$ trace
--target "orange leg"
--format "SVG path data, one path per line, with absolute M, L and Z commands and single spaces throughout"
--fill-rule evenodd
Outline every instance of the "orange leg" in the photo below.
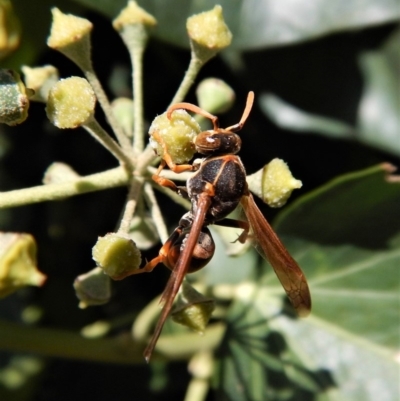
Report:
M 176 173 L 180 173 L 186 171 L 193 171 L 194 167 L 190 164 L 184 164 L 178 165 L 174 163 L 168 151 L 168 150 L 167 146 L 162 138 L 159 134 L 158 132 L 154 132 L 153 135 L 153 139 L 160 144 L 163 149 L 163 153 L 164 152 L 162 156 L 163 160 L 156 174 L 158 175 L 165 166 L 166 163 L 170 169 Z
M 238 241 L 243 244 L 250 237 L 249 233 L 250 229 L 250 224 L 246 221 L 238 220 L 234 219 L 226 218 L 215 223 L 213 224 L 218 225 L 226 227 L 239 228 L 244 230 L 234 242 Z
M 167 268 L 173 270 L 174 266 L 171 266 L 171 262 L 168 257 L 169 254 L 176 241 L 179 237 L 183 229 L 179 226 L 173 232 L 161 248 L 159 252 L 159 255 L 148 262 L 146 264 L 143 268 L 136 270 L 129 275 L 152 272 L 155 267 L 162 262 Z

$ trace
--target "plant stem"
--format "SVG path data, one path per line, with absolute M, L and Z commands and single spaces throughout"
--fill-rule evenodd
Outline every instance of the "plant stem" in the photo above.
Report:
M 46 356 L 80 360 L 124 364 L 136 364 L 145 362 L 142 355 L 143 343 L 135 342 L 129 334 L 125 334 L 111 338 L 88 339 L 76 333 L 55 329 L 33 327 L 0 320 L 0 349 L 15 352 L 27 352 L 40 354 Z M 160 352 L 170 360 L 185 360 L 201 349 L 213 350 L 219 345 L 226 327 L 221 323 L 209 326 L 203 337 L 195 333 L 189 333 L 178 335 L 163 336 L 159 340 L 156 350 Z M 156 352 L 153 359 L 158 357 Z
M 129 233 L 131 223 L 138 201 L 144 180 L 143 178 L 139 177 L 134 177 L 131 181 L 130 189 L 128 195 L 128 199 L 125 205 L 124 213 L 123 214 L 118 231 L 118 233 L 127 234 Z
M 209 379 L 194 377 L 189 383 L 189 384 L 188 388 L 186 392 L 184 401 L 203 401 L 206 399 L 209 389 L 210 386 Z
M 170 106 L 176 103 L 183 101 L 189 90 L 193 84 L 199 72 L 204 64 L 204 62 L 195 56 L 193 52 L 192 52 L 190 61 L 189 66 L 181 83 L 172 101 L 171 102 Z
M 142 186 L 144 182 L 144 177 L 146 174 L 149 164 L 155 159 L 154 152 L 149 145 L 141 154 L 137 159 L 137 163 L 133 172 L 133 177 L 131 181 L 128 197 L 118 231 L 119 233 L 123 233 L 127 234 L 130 228 L 132 219 L 134 215 L 141 191 Z
M 133 169 L 132 161 L 128 155 L 124 151 L 108 134 L 100 125 L 94 117 L 86 122 L 82 127 L 87 131 L 99 142 L 111 153 L 112 153 L 117 160 L 131 170 Z
M 133 104 L 134 124 L 133 139 L 134 153 L 139 154 L 144 150 L 144 132 L 143 109 L 143 56 L 149 36 L 146 26 L 139 23 L 133 24 L 125 24 L 119 32 L 124 42 L 128 49 L 130 55 L 132 67 L 132 78 L 134 105 Z
M 169 236 L 168 231 L 166 227 L 164 219 L 160 209 L 152 187 L 150 183 L 145 183 L 144 188 L 144 193 L 146 202 L 149 207 L 152 218 L 156 226 L 159 237 L 162 243 L 163 243 L 167 240 Z
M 123 130 L 115 116 L 113 112 L 109 101 L 95 72 L 91 66 L 83 69 L 84 74 L 91 85 L 101 106 L 112 129 L 119 143 L 126 153 L 132 156 L 132 150 L 129 138 L 125 134 Z
M 105 339 L 88 339 L 76 333 L 62 330 L 33 327 L 4 321 L 0 321 L 0 348 L 10 351 L 23 352 L 32 352 L 47 356 L 81 360 L 125 364 L 143 363 L 142 348 L 141 344 L 133 342 L 129 335 Z
M 144 45 L 140 46 L 136 46 L 131 53 L 131 57 L 133 69 L 132 74 L 133 87 L 134 101 L 133 105 L 134 123 L 133 137 L 134 141 L 134 152 L 139 153 L 143 151 L 144 147 L 144 132 L 143 109 L 143 61 Z
M 118 167 L 107 171 L 86 176 L 62 183 L 43 185 L 0 193 L 0 208 L 16 207 L 28 204 L 64 199 L 68 197 L 90 192 L 92 192 L 120 186 L 127 185 L 129 181 L 129 175 L 123 167 Z

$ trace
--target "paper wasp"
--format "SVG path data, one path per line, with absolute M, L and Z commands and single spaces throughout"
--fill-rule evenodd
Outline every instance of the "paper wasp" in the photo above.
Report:
M 207 264 L 213 256 L 215 245 L 207 226 L 212 223 L 242 228 L 243 231 L 238 240 L 245 242 L 250 229 L 258 251 L 270 262 L 290 301 L 300 316 L 306 316 L 311 308 L 310 292 L 303 272 L 288 252 L 260 211 L 247 187 L 245 170 L 240 158 L 236 155 L 241 147 L 241 138 L 235 133 L 242 128 L 249 115 L 254 99 L 254 92 L 249 92 L 245 109 L 239 123 L 224 129 L 219 128 L 218 118 L 191 103 L 176 103 L 167 110 L 167 117 L 170 118 L 174 110 L 183 109 L 199 114 L 210 119 L 214 129 L 197 134 L 194 144 L 197 152 L 207 157 L 199 164 L 175 165 L 169 157 L 166 148 L 161 165 L 153 179 L 161 185 L 165 186 L 187 197 L 191 202 L 191 210 L 182 217 L 178 226 L 160 250 L 159 255 L 137 272 L 149 272 L 159 263 L 164 263 L 172 272 L 161 298 L 163 308 L 152 338 L 144 352 L 145 359 L 149 361 L 164 324 L 171 310 L 175 298 L 186 274 L 198 270 Z M 186 188 L 177 187 L 173 182 L 158 175 L 166 164 L 176 172 L 188 170 L 196 171 L 187 181 Z M 248 221 L 238 221 L 226 218 L 240 202 Z

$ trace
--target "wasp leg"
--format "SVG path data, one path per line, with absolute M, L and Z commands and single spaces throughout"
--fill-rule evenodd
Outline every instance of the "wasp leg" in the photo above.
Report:
M 168 269 L 173 270 L 174 265 L 172 267 L 168 256 L 182 232 L 182 227 L 178 226 L 172 233 L 161 248 L 158 256 L 154 258 L 150 261 L 146 263 L 144 267 L 134 271 L 130 275 L 143 273 L 152 272 L 155 267 L 162 262 Z
M 130 275 L 134 275 L 136 274 L 152 272 L 153 270 L 158 264 L 163 263 L 163 256 L 159 255 L 148 262 L 147 263 L 143 268 L 133 271 Z
M 193 171 L 194 167 L 190 164 L 182 164 L 178 165 L 174 163 L 168 150 L 167 146 L 165 142 L 159 134 L 159 133 L 155 132 L 154 134 L 153 132 L 153 138 L 156 142 L 160 144 L 163 149 L 163 153 L 162 157 L 163 161 L 161 163 L 159 168 L 156 173 L 156 175 L 159 175 L 161 171 L 165 166 L 166 163 L 170 169 L 174 172 L 176 173 L 180 173 L 186 171 Z
M 221 220 L 214 223 L 216 225 L 224 226 L 226 227 L 239 228 L 244 230 L 234 242 L 238 241 L 243 244 L 249 237 L 250 226 L 248 222 L 246 221 L 239 220 L 227 218 Z

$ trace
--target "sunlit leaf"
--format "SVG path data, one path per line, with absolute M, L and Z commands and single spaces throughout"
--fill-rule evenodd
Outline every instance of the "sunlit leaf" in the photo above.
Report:
M 265 93 L 260 96 L 259 103 L 261 108 L 268 117 L 279 127 L 295 131 L 309 133 L 321 133 L 327 136 L 338 138 L 350 139 L 354 131 L 353 127 L 340 121 L 330 118 L 309 113 L 306 112 L 286 102 L 277 96 L 271 93 Z
M 399 223 L 400 182 L 393 178 L 387 179 L 392 167 L 384 164 L 340 177 L 295 202 L 282 213 L 275 226 L 289 250 L 302 267 L 309 281 L 313 302 L 313 314 L 307 319 L 295 319 L 279 312 L 282 306 L 283 291 L 269 266 L 265 265 L 265 276 L 245 291 L 237 290 L 236 303 L 229 316 L 229 327 L 220 351 L 219 372 L 221 378 L 220 391 L 226 395 L 236 385 L 234 396 L 225 399 L 250 400 L 278 400 L 285 396 L 292 400 L 313 399 L 319 400 L 390 401 L 397 398 L 399 366 L 396 360 L 400 347 L 398 334 L 400 319 L 400 227 Z M 265 382 L 262 386 L 263 398 L 257 398 L 250 388 L 252 382 L 244 380 L 242 372 L 264 371 Z M 230 379 L 225 376 L 224 362 L 229 362 Z
M 400 81 L 399 77 L 400 67 L 400 28 L 391 35 L 391 36 L 384 45 L 381 51 L 364 52 L 359 58 L 359 64 L 364 77 L 365 84 L 363 93 L 359 107 L 358 116 L 357 129 L 359 132 L 358 139 L 363 142 L 394 154 L 400 155 Z

